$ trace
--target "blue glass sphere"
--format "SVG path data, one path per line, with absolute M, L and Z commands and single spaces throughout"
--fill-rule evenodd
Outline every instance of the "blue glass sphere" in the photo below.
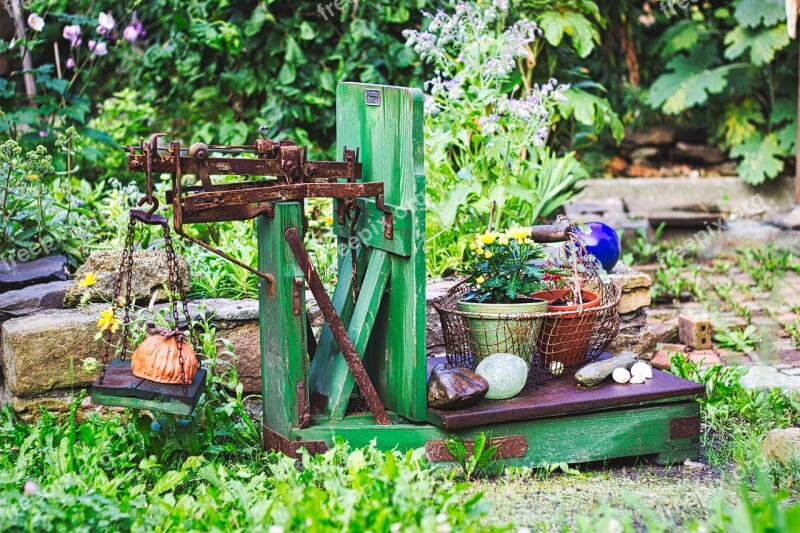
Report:
M 592 254 L 601 264 L 606 271 L 610 272 L 620 259 L 621 253 L 621 244 L 617 233 L 607 224 L 600 222 L 591 222 L 585 225 L 590 227 L 591 233 L 587 234 L 578 229 L 578 231 L 585 246 L 588 252 Z

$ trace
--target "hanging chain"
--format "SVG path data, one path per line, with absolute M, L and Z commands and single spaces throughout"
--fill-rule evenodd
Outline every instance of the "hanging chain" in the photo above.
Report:
M 358 241 L 357 234 L 357 224 L 360 214 L 360 205 L 355 198 L 351 201 L 354 206 L 350 226 L 350 238 L 348 242 L 350 250 L 352 271 L 351 278 L 353 301 L 354 305 L 357 301 L 360 293 L 360 288 L 358 284 L 358 276 L 357 265 L 358 267 L 357 252 Z M 347 216 L 351 216 L 348 208 L 347 212 Z
M 120 304 L 123 282 L 124 281 L 126 290 L 125 299 L 122 304 L 125 310 L 121 334 L 122 345 L 119 358 L 124 359 L 128 348 L 128 333 L 130 318 L 129 312 L 130 308 L 130 299 L 133 255 L 135 228 L 136 221 L 131 216 L 129 223 L 119 271 L 114 283 L 113 296 L 111 307 L 112 324 L 115 319 L 117 310 Z M 98 383 L 102 384 L 111 355 L 112 346 L 114 342 L 112 327 L 107 327 L 105 335 L 105 346 L 103 360 L 103 365 Z
M 188 383 L 186 378 L 185 369 L 185 357 L 183 351 L 184 336 L 180 331 L 178 302 L 180 302 L 186 323 L 187 328 L 192 341 L 197 346 L 198 339 L 192 323 L 187 301 L 182 289 L 178 284 L 179 274 L 179 261 L 174 249 L 170 231 L 168 225 L 164 224 L 163 228 L 168 269 L 168 285 L 167 289 L 170 293 L 170 310 L 172 318 L 172 329 L 176 333 L 177 337 L 178 360 L 180 365 L 181 379 L 185 394 Z

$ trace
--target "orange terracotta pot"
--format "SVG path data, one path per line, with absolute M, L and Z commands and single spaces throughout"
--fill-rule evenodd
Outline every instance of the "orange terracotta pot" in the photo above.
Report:
M 181 365 L 178 350 L 178 338 L 174 336 L 166 336 L 159 333 L 148 337 L 140 344 L 131 356 L 131 371 L 137 377 L 165 384 L 191 384 L 198 368 L 198 362 L 195 351 L 190 344 L 184 341 L 181 344 L 181 354 L 183 358 L 183 378 L 182 380 Z
M 553 305 L 554 300 L 563 299 L 568 289 L 555 289 L 548 291 L 540 291 L 530 296 L 545 299 L 548 303 L 548 313 L 566 313 L 561 315 L 545 318 L 540 333 L 537 338 L 536 346 L 542 357 L 541 362 L 542 370 L 549 371 L 553 362 L 561 363 L 561 370 L 568 367 L 579 365 L 585 362 L 591 339 L 592 332 L 597 318 L 597 309 L 601 303 L 601 299 L 596 293 L 585 290 L 581 292 L 583 303 L 582 309 L 577 305 Z

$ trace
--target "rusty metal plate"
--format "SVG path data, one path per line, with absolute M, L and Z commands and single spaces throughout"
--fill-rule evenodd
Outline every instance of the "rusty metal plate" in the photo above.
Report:
M 670 420 L 670 429 L 669 436 L 670 440 L 674 440 L 690 438 L 698 438 L 701 434 L 701 422 L 699 416 L 694 416 L 690 417 L 676 418 Z
M 534 419 L 625 406 L 633 406 L 659 400 L 702 397 L 705 388 L 697 383 L 682 379 L 669 373 L 653 370 L 653 378 L 640 385 L 619 384 L 608 382 L 591 389 L 579 388 L 571 374 L 548 382 L 537 389 L 529 382 L 520 394 L 507 400 L 483 400 L 473 407 L 452 411 L 436 409 L 428 409 L 428 419 L 431 424 L 447 429 L 467 428 L 480 425 Z M 446 363 L 445 358 L 428 358 L 429 372 L 435 364 Z M 600 358 L 611 357 L 609 353 Z
M 201 163 L 190 157 L 179 157 L 181 174 L 197 174 L 201 167 L 205 167 L 211 175 L 285 176 L 286 172 L 282 161 L 278 159 L 265 159 L 233 158 L 227 157 L 206 159 Z M 329 180 L 340 178 L 348 178 L 353 174 L 357 179 L 361 177 L 361 164 L 357 163 L 325 161 L 311 162 L 304 162 L 300 171 L 303 176 L 304 181 Z M 151 173 L 172 173 L 176 171 L 178 161 L 174 155 L 163 155 L 152 158 Z M 147 172 L 147 155 L 128 155 L 128 171 L 135 172 Z
M 232 190 L 219 190 L 194 194 L 183 197 L 183 203 L 186 210 L 190 212 L 267 202 L 298 200 L 313 197 L 346 198 L 369 196 L 376 196 L 383 193 L 383 182 L 370 182 L 368 183 L 313 183 L 286 185 L 272 185 L 255 188 L 247 188 Z
M 525 456 L 528 448 L 528 443 L 525 437 L 521 436 L 511 436 L 491 439 L 487 446 L 494 445 L 498 445 L 498 449 L 495 457 L 501 459 L 521 458 Z M 448 449 L 445 440 L 426 441 L 425 448 L 426 457 L 432 462 L 447 462 L 454 461 L 455 458 Z M 469 455 L 473 453 L 474 440 L 462 441 Z
M 263 429 L 263 437 L 264 449 L 277 451 L 295 459 L 299 458 L 299 449 L 304 448 L 312 455 L 323 453 L 328 450 L 328 446 L 326 442 L 322 441 L 292 441 L 265 426 Z

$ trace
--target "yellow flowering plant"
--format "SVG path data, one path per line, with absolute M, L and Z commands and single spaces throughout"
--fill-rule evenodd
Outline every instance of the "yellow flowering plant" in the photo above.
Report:
M 465 295 L 464 300 L 482 303 L 509 303 L 514 301 L 520 296 L 526 296 L 546 287 L 542 280 L 545 271 L 535 263 L 547 257 L 541 245 L 532 241 L 528 228 L 515 227 L 504 232 L 490 231 L 476 235 L 474 240 L 470 245 L 470 261 L 464 270 L 470 289 Z

